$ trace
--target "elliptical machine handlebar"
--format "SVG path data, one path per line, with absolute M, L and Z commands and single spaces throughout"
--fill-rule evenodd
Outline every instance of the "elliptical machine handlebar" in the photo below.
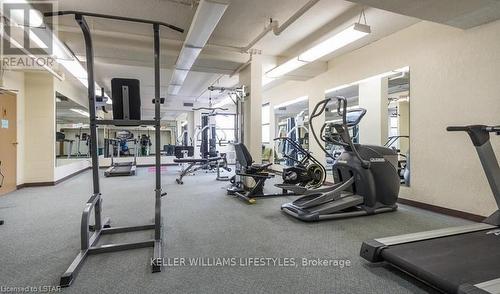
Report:
M 338 103 L 337 110 L 338 114 L 342 116 L 342 125 L 336 127 L 337 131 L 341 131 L 343 137 L 342 142 L 336 140 L 332 143 L 346 147 L 348 146 L 354 153 L 360 162 L 362 167 L 367 169 L 370 168 L 370 161 L 365 160 L 361 157 L 353 143 L 348 131 L 347 110 L 347 99 L 342 96 L 336 96 L 337 102 Z M 327 98 L 317 103 L 312 112 L 309 119 L 309 124 L 311 132 L 315 140 L 318 144 L 322 150 L 327 156 L 335 160 L 335 158 L 327 151 L 318 137 L 315 131 L 313 124 L 313 120 L 317 117 L 321 115 L 326 109 L 327 104 L 333 99 L 331 98 Z M 321 130 L 320 136 L 323 141 L 326 141 L 322 136 L 324 130 L 326 125 L 324 124 Z M 365 109 L 359 119 L 366 113 Z
M 342 136 L 342 140 L 346 142 L 360 162 L 362 167 L 366 169 L 370 168 L 370 161 L 365 160 L 361 157 L 352 140 L 350 136 L 348 127 L 349 127 L 347 119 L 347 99 L 342 96 L 337 96 L 338 106 L 337 110 L 338 114 L 342 116 L 342 126 L 340 127 L 336 126 L 337 131 L 341 130 L 343 132 Z M 358 122 L 367 111 L 363 109 L 362 114 L 358 120 Z

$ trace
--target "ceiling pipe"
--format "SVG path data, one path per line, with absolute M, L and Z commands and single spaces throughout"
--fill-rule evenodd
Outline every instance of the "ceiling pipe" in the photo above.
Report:
M 286 21 L 280 26 L 278 26 L 277 20 L 276 22 L 276 26 L 272 28 L 275 35 L 279 35 L 285 30 L 294 22 L 317 3 L 320 1 L 318 0 L 310 0 L 293 15 Z
M 270 31 L 273 31 L 274 35 L 278 36 L 284 31 L 292 24 L 304 14 L 317 3 L 320 1 L 318 0 L 310 0 L 302 7 L 297 11 L 287 20 L 280 26 L 277 20 L 270 19 L 270 23 L 266 26 L 262 32 L 247 45 L 245 47 L 241 47 L 241 52 L 246 53 L 258 42 L 267 35 Z

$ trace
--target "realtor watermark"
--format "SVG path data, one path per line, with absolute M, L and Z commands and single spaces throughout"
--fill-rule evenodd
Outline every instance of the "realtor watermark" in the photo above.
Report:
M 157 265 L 165 267 L 276 267 L 285 268 L 290 267 L 294 268 L 301 267 L 331 267 L 343 269 L 352 266 L 350 259 L 325 258 L 320 258 L 316 257 L 312 258 L 300 257 L 302 258 L 292 257 L 167 257 L 163 258 L 151 259 L 151 265 Z
M 52 293 L 61 292 L 61 287 L 59 286 L 2 286 L 4 285 L 0 286 L 0 293 Z
M 3 0 L 1 6 L 2 19 L 1 26 L 1 61 L 0 66 L 5 69 L 40 69 L 49 67 L 51 68 L 57 65 L 54 55 L 54 25 L 50 22 L 45 22 L 43 12 L 55 11 L 56 5 L 56 1 L 35 1 Z

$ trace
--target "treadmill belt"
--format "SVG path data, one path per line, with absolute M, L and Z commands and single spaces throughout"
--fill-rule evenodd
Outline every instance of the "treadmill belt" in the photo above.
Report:
M 130 174 L 131 168 L 131 166 L 116 166 L 109 172 L 112 174 Z
M 459 286 L 466 283 L 472 285 L 499 278 L 500 272 L 500 236 L 487 232 L 497 232 L 495 228 L 476 232 L 433 239 L 423 241 L 390 246 L 381 252 L 382 257 L 390 263 L 421 280 L 449 293 L 456 293 Z

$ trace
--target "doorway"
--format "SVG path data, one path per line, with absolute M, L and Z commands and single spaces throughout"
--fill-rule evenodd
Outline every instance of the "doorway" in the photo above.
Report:
M 3 195 L 16 189 L 17 163 L 17 129 L 16 122 L 17 118 L 16 111 L 16 95 L 9 92 L 0 92 L 0 170 L 1 173 L 0 178 L 0 195 Z

